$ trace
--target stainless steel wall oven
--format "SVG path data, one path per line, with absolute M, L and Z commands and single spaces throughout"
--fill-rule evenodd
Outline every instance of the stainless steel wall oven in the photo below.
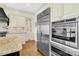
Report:
M 52 41 L 54 41 L 68 46 L 76 48 L 79 48 L 78 46 L 79 42 L 77 41 L 79 41 L 78 36 L 78 31 L 79 33 L 78 28 L 79 28 L 78 25 L 79 25 L 78 22 L 78 18 L 73 18 L 69 19 L 59 21 L 53 22 L 52 23 Z

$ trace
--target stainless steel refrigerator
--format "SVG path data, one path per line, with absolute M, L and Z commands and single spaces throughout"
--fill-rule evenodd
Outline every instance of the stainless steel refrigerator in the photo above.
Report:
M 45 56 L 49 56 L 49 29 L 50 15 L 50 8 L 49 8 L 45 10 L 37 16 L 37 46 L 38 50 L 44 54 Z

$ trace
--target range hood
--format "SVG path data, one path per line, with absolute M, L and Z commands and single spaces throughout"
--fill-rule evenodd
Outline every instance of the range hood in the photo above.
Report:
M 0 22 L 3 21 L 3 22 L 7 22 L 7 25 L 9 25 L 9 19 L 3 9 L 4 8 L 0 8 Z

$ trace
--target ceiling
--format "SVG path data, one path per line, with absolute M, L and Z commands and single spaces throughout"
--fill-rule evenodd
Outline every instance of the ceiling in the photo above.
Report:
M 34 13 L 38 10 L 41 8 L 39 7 L 41 7 L 45 4 L 43 3 L 6 3 L 6 6 L 19 10 L 29 12 Z

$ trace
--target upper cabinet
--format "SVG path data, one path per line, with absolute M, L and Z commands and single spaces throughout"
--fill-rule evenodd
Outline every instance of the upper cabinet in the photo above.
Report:
M 64 3 L 64 13 L 63 17 L 66 18 L 64 17 L 68 18 L 76 15 L 76 4 L 74 3 Z
M 66 18 L 78 17 L 79 15 L 79 3 L 65 3 L 64 6 L 64 13 L 63 17 Z
M 64 13 L 64 9 L 63 11 L 64 7 L 63 4 L 59 3 L 55 3 L 53 4 L 52 5 L 52 11 L 51 9 L 52 15 L 52 21 L 55 21 L 62 20 L 63 15 Z
M 79 16 L 79 3 L 53 3 L 51 9 L 52 7 L 51 12 L 52 13 L 51 16 L 52 14 L 51 20 L 54 21 L 63 20 L 64 19 L 77 17 Z
M 78 15 L 79 17 L 79 3 L 75 3 L 75 9 L 74 9 L 77 17 Z
M 10 16 L 10 27 L 24 27 L 26 24 L 25 17 L 17 16 Z
M 72 3 L 65 3 L 64 6 L 64 15 L 73 13 L 74 11 L 75 5 Z

